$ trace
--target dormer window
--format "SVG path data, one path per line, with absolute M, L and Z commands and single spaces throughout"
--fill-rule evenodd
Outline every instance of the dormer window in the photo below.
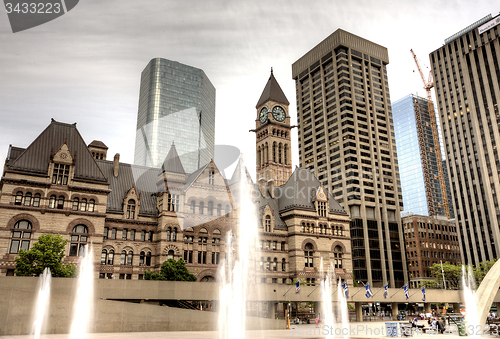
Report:
M 214 181 L 215 173 L 213 169 L 212 168 L 209 172 L 209 184 L 214 185 Z
M 319 216 L 324 217 L 326 217 L 326 202 L 318 201 L 317 204 L 318 212 Z
M 62 185 L 66 185 L 68 184 L 69 172 L 70 167 L 71 166 L 62 164 L 54 163 L 54 168 L 52 178 L 52 184 Z
M 135 200 L 131 199 L 128 202 L 127 206 L 126 219 L 134 219 L 135 217 Z
M 266 215 L 265 220 L 265 232 L 271 232 L 271 219 L 270 215 Z

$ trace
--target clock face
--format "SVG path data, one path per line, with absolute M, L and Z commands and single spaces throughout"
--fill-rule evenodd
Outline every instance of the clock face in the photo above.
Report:
M 262 124 L 266 122 L 267 118 L 267 114 L 268 112 L 267 108 L 263 107 L 265 108 L 262 108 L 260 112 L 259 119 Z
M 280 122 L 284 121 L 286 116 L 285 112 L 283 108 L 279 106 L 275 106 L 273 109 L 273 115 L 274 119 Z

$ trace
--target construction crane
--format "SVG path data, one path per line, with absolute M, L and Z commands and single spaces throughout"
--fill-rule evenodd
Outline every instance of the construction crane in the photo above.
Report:
M 444 173 L 442 160 L 441 155 L 441 149 L 439 141 L 438 131 L 438 127 L 436 121 L 436 117 L 431 94 L 431 90 L 434 86 L 432 74 L 432 71 L 429 71 L 429 75 L 427 81 L 426 80 L 417 58 L 413 50 L 411 48 L 411 52 L 416 64 L 426 91 L 428 104 L 428 109 L 430 118 L 433 137 L 434 145 L 433 151 L 435 152 L 438 170 L 438 174 L 440 182 L 443 204 L 444 212 L 448 219 L 450 218 L 449 205 L 445 182 L 444 177 Z M 421 147 L 425 145 L 422 139 L 421 143 Z M 432 205 L 430 211 L 434 209 Z

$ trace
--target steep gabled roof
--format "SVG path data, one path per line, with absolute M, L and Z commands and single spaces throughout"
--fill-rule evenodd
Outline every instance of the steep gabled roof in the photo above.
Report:
M 93 140 L 88 146 L 88 147 L 92 147 L 99 148 L 107 150 L 109 148 L 101 141 L 97 140 Z
M 314 210 L 315 208 L 313 198 L 316 194 L 318 187 L 322 185 L 317 178 L 308 169 L 296 168 L 288 180 L 284 185 L 275 188 L 275 195 L 280 197 L 278 202 L 280 211 L 292 208 L 300 208 Z M 331 212 L 339 214 L 347 214 L 343 207 L 336 201 L 330 193 L 328 193 L 329 207 Z
M 119 170 L 117 178 L 113 174 L 113 161 L 103 160 L 96 160 L 97 163 L 104 173 L 109 179 L 109 189 L 111 190 L 107 200 L 107 212 L 123 213 L 124 198 L 133 186 L 140 195 L 140 206 L 139 215 L 152 216 L 157 216 L 156 199 L 157 188 L 156 183 L 160 174 L 159 169 L 139 166 L 122 163 L 119 164 Z
M 249 184 L 253 184 L 253 181 L 250 175 L 244 162 L 242 157 L 239 158 L 239 159 L 236 167 L 231 178 L 228 182 L 229 186 L 239 183 L 242 179 L 242 175 L 246 179 L 245 182 Z
M 185 174 L 185 171 L 182 164 L 178 154 L 174 143 L 172 143 L 171 147 L 168 154 L 167 155 L 162 166 L 162 171 L 165 172 L 169 172 L 176 173 Z
M 29 172 L 43 174 L 48 174 L 48 168 L 51 160 L 51 156 L 61 148 L 65 142 L 75 161 L 75 167 L 74 178 L 77 179 L 100 181 L 106 184 L 107 180 L 89 151 L 75 124 L 67 124 L 55 121 L 53 118 L 51 124 L 13 161 L 9 162 L 7 169 L 25 172 Z
M 287 105 L 289 105 L 289 102 L 274 76 L 271 68 L 271 74 L 267 83 L 255 108 L 257 108 L 266 102 L 270 100 Z

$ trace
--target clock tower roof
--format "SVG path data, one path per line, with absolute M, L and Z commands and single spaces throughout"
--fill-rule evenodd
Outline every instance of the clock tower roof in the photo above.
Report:
M 285 105 L 289 105 L 289 102 L 286 97 L 278 83 L 273 74 L 272 67 L 271 69 L 271 73 L 268 81 L 266 85 L 256 106 L 257 108 L 266 102 L 271 100 Z

